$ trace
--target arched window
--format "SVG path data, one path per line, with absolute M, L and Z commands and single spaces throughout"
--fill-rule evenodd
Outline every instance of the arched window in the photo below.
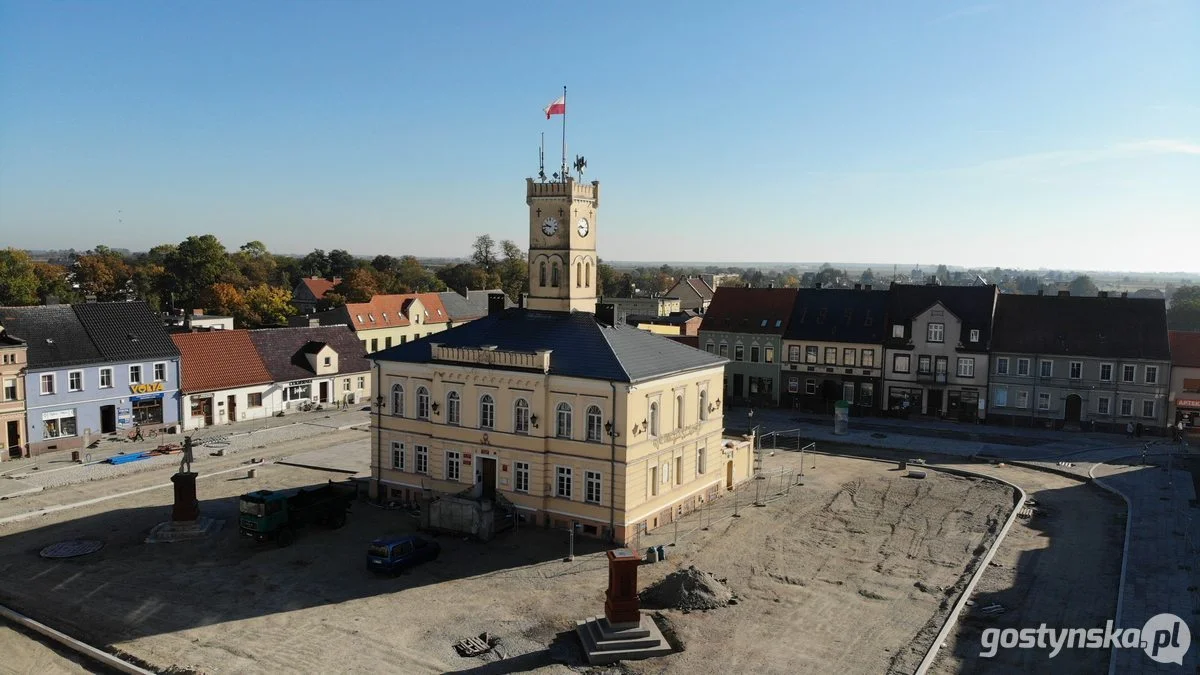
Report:
M 430 395 L 428 390 L 422 386 L 417 391 L 417 418 L 428 420 L 430 415 Z
M 446 400 L 447 410 L 447 424 L 460 424 L 461 400 L 459 393 L 455 391 L 452 391 L 447 394 Z
M 684 427 L 684 396 L 681 394 L 676 397 L 676 428 L 680 429 Z
M 587 288 L 591 286 L 590 282 L 591 278 L 591 266 L 590 261 L 584 263 L 584 284 Z
M 587 440 L 597 442 L 602 440 L 601 430 L 602 428 L 602 414 L 599 406 L 590 406 L 586 412 L 586 426 Z
M 545 287 L 547 280 L 547 266 L 545 261 L 541 261 L 539 264 L 539 285 Z
M 528 434 L 530 427 L 530 409 L 529 404 L 524 398 L 518 398 L 514 407 L 514 432 Z
M 571 438 L 572 424 L 572 410 L 569 404 L 563 402 L 558 404 L 556 411 L 556 436 L 563 438 Z
M 577 261 L 576 268 L 576 286 L 581 288 L 583 275 L 582 262 Z
M 402 385 L 398 384 L 394 384 L 391 389 L 392 415 L 399 416 L 403 416 L 404 412 L 404 390 Z
M 552 266 L 551 273 L 551 287 L 558 287 L 560 284 L 560 267 L 558 262 L 554 262 Z
M 480 418 L 479 427 L 487 429 L 494 429 L 495 425 L 495 405 L 494 400 L 491 395 L 486 394 L 480 398 Z
M 699 402 L 699 420 L 708 420 L 708 395 L 706 389 L 700 392 Z
M 659 407 L 657 402 L 651 402 L 649 410 L 649 434 L 653 437 L 659 436 Z

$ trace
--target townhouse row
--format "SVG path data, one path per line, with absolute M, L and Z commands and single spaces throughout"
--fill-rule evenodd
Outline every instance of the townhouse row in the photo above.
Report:
M 265 417 L 315 405 L 347 405 L 360 403 L 370 393 L 370 369 L 362 344 L 347 326 L 319 326 L 254 330 L 167 331 L 160 316 L 143 302 L 109 303 L 0 308 L 0 439 L 4 459 L 89 446 L 101 438 L 133 433 L 136 428 L 171 432 Z
M 719 288 L 699 330 L 699 348 L 731 359 L 725 375 L 725 399 L 734 404 L 775 405 L 815 412 L 831 412 L 838 401 L 848 401 L 853 415 L 928 416 L 975 422 L 1120 431 L 1131 425 L 1160 431 L 1173 424 L 1200 425 L 1200 344 L 1195 333 L 1168 332 L 1164 300 L 1122 296 L 1001 295 L 993 285 L 962 287 L 893 284 L 885 291 L 868 286 L 845 289 Z

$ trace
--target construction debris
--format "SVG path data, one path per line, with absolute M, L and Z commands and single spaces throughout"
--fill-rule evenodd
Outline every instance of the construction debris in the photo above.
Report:
M 709 573 L 698 570 L 693 566 L 670 574 L 641 593 L 640 598 L 643 604 L 649 607 L 689 610 L 704 610 L 727 606 L 735 597 L 725 583 L 727 579 L 719 579 Z
M 460 656 L 465 657 L 473 657 L 484 653 L 490 651 L 500 643 L 499 638 L 492 636 L 487 632 L 483 632 L 477 637 L 469 637 L 456 642 L 453 646 Z

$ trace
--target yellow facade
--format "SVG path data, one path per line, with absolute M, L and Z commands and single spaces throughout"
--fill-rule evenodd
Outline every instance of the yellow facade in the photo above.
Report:
M 23 446 L 27 445 L 24 435 L 26 431 L 26 407 L 24 371 L 27 365 L 27 346 L 22 342 L 8 338 L 0 326 L 0 460 L 21 456 Z

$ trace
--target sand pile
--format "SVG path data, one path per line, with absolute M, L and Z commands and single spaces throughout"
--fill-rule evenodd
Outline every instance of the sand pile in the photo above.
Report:
M 641 601 L 646 607 L 691 610 L 714 609 L 728 605 L 734 596 L 723 580 L 717 578 L 709 573 L 698 570 L 693 566 L 672 573 L 640 594 Z

